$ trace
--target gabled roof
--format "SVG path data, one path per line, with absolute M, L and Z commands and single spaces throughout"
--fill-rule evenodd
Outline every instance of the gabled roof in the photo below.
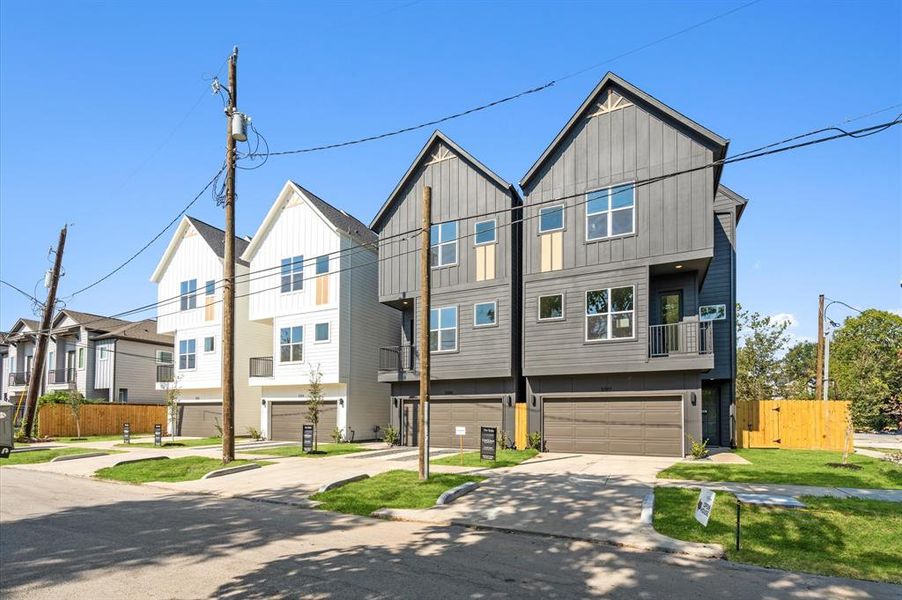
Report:
M 722 184 L 718 188 L 718 193 L 721 193 L 735 203 L 736 207 L 736 222 L 739 222 L 749 200 L 740 195 L 726 186 Z
M 725 157 L 729 141 L 685 116 L 613 73 L 609 71 L 596 86 L 520 181 L 521 188 L 525 188 L 533 177 L 537 174 L 556 148 L 569 134 L 571 130 L 579 121 L 598 96 L 611 86 L 616 86 L 634 99 L 651 108 L 682 127 L 709 141 L 714 150 L 714 160 L 719 160 Z M 716 167 L 715 172 L 715 185 L 718 181 L 722 167 Z
M 155 343 L 162 345 L 171 346 L 174 344 L 174 337 L 171 335 L 157 333 L 157 322 L 153 319 L 146 319 L 138 322 L 127 322 L 123 325 L 104 334 L 97 337 L 98 340 L 105 339 L 124 339 Z
M 31 333 L 40 329 L 40 323 L 35 320 L 23 318 L 19 318 L 10 329 L 7 335 L 7 341 L 11 342 L 26 337 L 33 337 Z
M 294 194 L 298 195 L 322 217 L 324 221 L 336 230 L 349 236 L 358 243 L 362 245 L 375 246 L 378 240 L 376 234 L 360 221 L 351 215 L 327 202 L 293 181 L 289 180 L 285 184 L 253 237 L 241 256 L 243 260 L 250 262 L 280 215 L 283 207 Z
M 376 229 L 392 204 L 416 172 L 427 153 L 436 141 L 440 141 L 452 148 L 458 156 L 462 157 L 488 178 L 504 189 L 513 191 L 511 184 L 500 177 L 483 164 L 439 130 L 435 130 L 414 160 L 370 224 L 371 228 Z
M 78 325 L 87 327 L 89 329 L 97 331 L 109 331 L 112 329 L 120 327 L 131 322 L 121 319 L 115 318 L 89 313 L 77 311 L 70 309 L 63 309 L 56 314 L 52 320 L 51 329 L 56 329 L 60 327 L 60 323 L 68 316 L 71 319 Z
M 225 231 L 193 217 L 185 215 L 182 219 L 154 272 L 151 277 L 151 282 L 158 282 L 175 252 L 188 227 L 193 227 L 220 260 L 224 259 Z M 236 262 L 247 267 L 248 263 L 240 258 L 247 248 L 249 240 L 235 236 L 235 250 Z

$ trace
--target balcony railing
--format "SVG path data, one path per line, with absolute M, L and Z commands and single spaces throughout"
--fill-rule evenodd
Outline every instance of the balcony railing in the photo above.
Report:
M 73 383 L 76 379 L 75 370 L 74 368 L 66 368 L 64 369 L 50 369 L 48 372 L 48 384 L 53 385 Z
M 170 383 L 174 381 L 174 364 L 158 364 L 156 367 L 156 383 Z
M 418 354 L 415 346 L 408 345 L 380 347 L 379 362 L 379 371 L 414 372 L 418 370 Z
M 273 356 L 268 356 L 266 357 L 253 357 L 249 359 L 249 377 L 273 377 Z
M 703 322 L 691 321 L 679 323 L 649 326 L 649 356 L 653 358 L 698 355 L 707 355 L 713 353 L 714 346 L 712 322 L 708 321 Z
M 26 385 L 30 378 L 30 371 L 23 371 L 19 372 L 9 372 L 9 386 L 19 386 Z

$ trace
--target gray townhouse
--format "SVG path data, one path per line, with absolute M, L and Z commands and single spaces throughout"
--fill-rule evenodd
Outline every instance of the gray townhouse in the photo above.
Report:
M 464 427 L 463 446 L 478 447 L 479 426 L 494 426 L 513 436 L 515 403 L 522 398 L 520 326 L 520 230 L 517 215 L 522 202 L 515 188 L 438 130 L 434 132 L 372 221 L 371 227 L 379 236 L 379 301 L 400 311 L 402 317 L 396 345 L 380 348 L 378 381 L 391 383 L 391 424 L 399 429 L 403 444 L 415 445 L 417 438 L 419 382 L 419 356 L 425 351 L 431 352 L 430 442 L 433 447 L 458 447 L 457 427 Z M 419 259 L 420 237 L 413 231 L 421 228 L 423 186 L 432 186 L 432 215 L 431 288 L 430 349 L 418 348 Z
M 721 184 L 722 167 L 709 165 L 726 156 L 728 141 L 610 72 L 597 85 L 520 181 L 524 199 L 523 250 L 523 368 L 529 432 L 540 432 L 547 451 L 642 455 L 680 456 L 689 451 L 688 437 L 708 439 L 711 445 L 729 445 L 734 438 L 733 421 L 735 368 L 736 228 L 747 201 Z

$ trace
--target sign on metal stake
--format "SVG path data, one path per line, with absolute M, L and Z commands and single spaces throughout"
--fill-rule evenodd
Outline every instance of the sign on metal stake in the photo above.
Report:
M 486 461 L 496 461 L 497 439 L 497 429 L 492 427 L 481 427 L 480 438 L 480 459 Z
M 304 452 L 312 452 L 314 447 L 314 429 L 313 425 L 308 424 L 304 424 L 302 432 L 302 448 Z
M 126 421 L 123 425 L 123 443 L 130 444 L 130 424 Z

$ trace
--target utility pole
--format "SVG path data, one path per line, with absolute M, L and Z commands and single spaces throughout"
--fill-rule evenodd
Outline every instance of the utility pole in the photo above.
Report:
M 67 233 L 67 226 L 64 226 L 60 232 L 53 269 L 41 323 L 37 338 L 37 344 L 26 394 L 26 401 L 24 435 L 27 439 L 32 437 L 32 433 L 39 390 L 44 369 L 44 363 L 49 340 L 53 314 Z
M 815 398 L 819 400 L 822 396 L 824 387 L 823 373 L 824 375 L 824 302 L 825 298 L 822 293 L 819 297 L 818 320 L 818 331 L 816 361 L 816 383 Z
M 226 464 L 234 460 L 234 351 L 235 257 L 234 253 L 235 225 L 235 201 L 236 151 L 236 138 L 233 134 L 233 117 L 237 110 L 237 68 L 238 48 L 236 45 L 229 59 L 229 104 L 226 111 L 227 125 L 226 173 L 225 194 L 225 221 L 223 294 L 222 303 L 222 372 L 221 376 L 222 392 L 222 415 L 223 419 L 222 434 L 222 462 Z
M 432 190 L 430 186 L 425 186 L 423 191 L 422 210 L 421 254 L 420 259 L 420 299 L 419 360 L 420 379 L 418 420 L 419 478 L 423 480 L 429 479 L 428 422 L 427 416 L 430 388 L 430 354 L 431 264 L 430 256 L 431 248 L 431 204 Z

